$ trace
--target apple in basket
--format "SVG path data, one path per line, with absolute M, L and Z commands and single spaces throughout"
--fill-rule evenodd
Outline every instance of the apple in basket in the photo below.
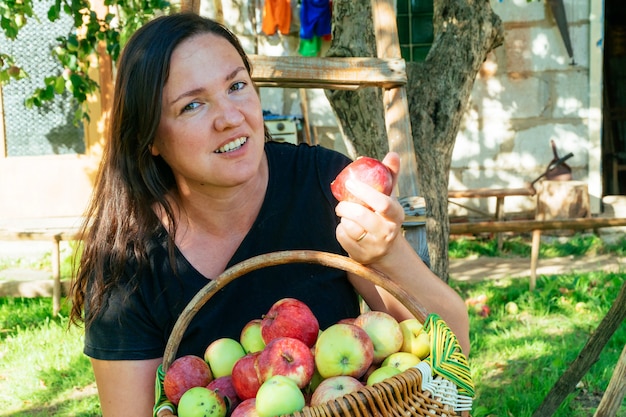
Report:
M 227 406 L 222 396 L 211 390 L 205 387 L 193 387 L 186 391 L 182 396 L 177 407 L 178 417 L 225 417 L 227 413 Z
M 256 398 L 256 411 L 260 417 L 273 417 L 291 413 L 301 410 L 305 405 L 305 398 L 303 392 L 294 381 L 289 378 L 282 375 L 274 375 L 264 382 L 259 389 Z
M 207 347 L 204 354 L 204 359 L 209 365 L 214 378 L 231 375 L 234 363 L 246 354 L 242 345 L 236 340 L 229 338 L 219 338 L 210 343 Z
M 423 325 L 418 319 L 413 318 L 404 320 L 399 323 L 403 336 L 403 343 L 401 349 L 401 351 L 413 353 L 421 359 L 426 358 L 430 353 L 430 341 L 429 334 L 423 330 Z
M 352 376 L 359 379 L 368 369 L 373 362 L 374 352 L 374 347 L 372 341 L 364 330 L 356 325 L 343 323 L 336 323 L 321 332 L 315 346 L 315 363 L 318 371 L 322 378 L 329 378 L 333 376 L 344 375 Z
M 266 345 L 262 337 L 261 332 L 261 327 L 262 319 L 258 318 L 249 321 L 242 329 L 240 335 L 240 343 L 243 347 L 246 353 L 261 351 Z
M 353 201 L 360 202 L 350 192 L 346 190 L 345 184 L 348 179 L 355 179 L 365 183 L 385 194 L 390 195 L 393 189 L 393 177 L 391 171 L 381 162 L 373 158 L 363 156 L 358 158 L 344 168 L 330 185 L 332 193 L 338 201 Z
M 188 390 L 194 387 L 206 387 L 213 379 L 209 365 L 205 362 L 203 358 L 193 355 L 185 355 L 174 360 L 166 372 L 163 381 L 163 389 L 168 400 L 177 405 L 184 393 Z
M 313 393 L 310 402 L 310 406 L 315 406 L 329 402 L 359 389 L 363 387 L 363 384 L 357 379 L 353 377 L 345 375 L 341 375 L 333 377 L 322 380 Z
M 397 368 L 401 371 L 404 371 L 410 368 L 415 366 L 422 361 L 418 356 L 412 353 L 400 351 L 393 353 L 383 360 L 381 366 L 392 366 Z
M 399 323 L 394 317 L 387 313 L 380 311 L 368 311 L 357 316 L 354 322 L 355 325 L 364 329 L 372 341 L 374 348 L 374 363 L 381 363 L 387 356 L 400 350 L 403 342 L 403 335 Z
M 298 339 L 305 343 L 309 347 L 314 345 L 319 332 L 319 324 L 315 315 L 305 303 L 299 300 L 292 298 L 283 298 L 274 303 L 262 319 L 261 328 L 261 334 L 264 341 L 267 345 L 273 339 L 280 337 L 288 337 Z
M 303 388 L 308 385 L 315 371 L 315 363 L 314 356 L 310 347 L 300 340 L 289 337 L 279 337 L 270 341 L 260 353 L 257 359 L 257 368 L 262 382 L 265 381 L 275 375 L 281 375 L 289 378 L 294 381 L 299 388 Z
M 232 376 L 228 375 L 226 376 L 222 376 L 214 379 L 208 384 L 206 388 L 210 389 L 223 397 L 226 403 L 228 411 L 231 411 L 238 406 L 241 402 L 241 400 L 238 396 L 236 391 L 232 380 Z
M 256 410 L 256 398 L 249 398 L 249 399 L 242 401 L 231 413 L 230 417 L 258 417 L 258 414 Z
M 388 365 L 382 366 L 374 370 L 368 377 L 366 381 L 366 385 L 370 386 L 385 380 L 386 379 L 401 373 L 402 371 L 395 367 Z
M 254 352 L 246 355 L 237 361 L 233 367 L 232 374 L 232 379 L 233 385 L 240 399 L 244 400 L 255 397 L 261 384 L 261 380 L 257 370 L 257 365 L 256 361 L 261 352 Z

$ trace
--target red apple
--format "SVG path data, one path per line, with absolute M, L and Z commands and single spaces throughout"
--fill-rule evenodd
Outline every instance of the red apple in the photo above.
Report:
M 381 162 L 373 158 L 361 156 L 356 159 L 342 170 L 331 184 L 331 193 L 340 201 L 352 201 L 361 202 L 345 189 L 345 182 L 349 179 L 354 179 L 365 183 L 371 186 L 380 192 L 390 196 L 393 189 L 393 177 L 391 171 Z
M 314 314 L 304 302 L 293 298 L 284 298 L 274 303 L 262 320 L 261 327 L 261 332 L 263 340 L 267 344 L 273 339 L 281 337 L 286 337 L 298 339 L 310 347 L 314 345 L 319 332 L 319 324 L 317 319 Z
M 286 337 L 280 337 L 270 341 L 259 355 L 257 361 L 257 365 L 261 381 L 265 381 L 275 375 L 281 375 L 287 377 L 292 380 L 302 389 L 309 383 L 315 371 L 315 359 L 310 347 L 298 339 Z
M 249 398 L 254 398 L 261 384 L 260 376 L 257 369 L 257 358 L 261 352 L 252 352 L 254 353 L 247 354 L 236 362 L 233 368 L 231 376 L 233 384 L 238 396 L 241 400 L 245 400 Z
M 206 387 L 213 378 L 208 364 L 200 357 L 193 355 L 187 355 L 175 359 L 165 374 L 163 384 L 164 393 L 171 402 L 177 405 L 184 393 L 191 388 L 196 387 Z
M 356 378 L 349 376 L 342 375 L 329 378 L 322 381 L 315 390 L 311 398 L 310 405 L 315 406 L 329 402 L 363 387 L 363 384 Z
M 212 390 L 224 398 L 227 406 L 228 411 L 231 412 L 241 403 L 241 400 L 237 394 L 232 380 L 232 376 L 229 375 L 216 378 L 208 384 L 206 388 Z
M 256 398 L 250 398 L 243 401 L 233 410 L 230 417 L 258 417 L 258 413 L 256 411 Z

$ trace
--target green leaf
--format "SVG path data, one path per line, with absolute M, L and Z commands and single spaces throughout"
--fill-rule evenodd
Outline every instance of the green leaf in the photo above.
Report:
M 56 94 L 60 94 L 59 95 L 63 93 L 65 89 L 65 80 L 63 77 L 59 76 L 60 77 L 56 77 L 56 81 L 54 86 L 54 90 Z

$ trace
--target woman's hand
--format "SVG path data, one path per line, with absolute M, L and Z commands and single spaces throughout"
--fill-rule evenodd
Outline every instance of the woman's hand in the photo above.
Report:
M 345 185 L 348 191 L 363 202 L 363 204 L 344 201 L 339 203 L 336 208 L 337 215 L 341 217 L 341 221 L 337 228 L 336 234 L 339 242 L 352 258 L 363 264 L 379 263 L 386 255 L 393 251 L 394 245 L 402 234 L 402 224 L 404 220 L 404 210 L 395 197 L 386 195 L 376 190 L 363 182 L 348 180 Z M 394 179 L 394 187 L 397 180 L 400 164 L 399 156 L 393 152 L 388 154 L 382 161 L 392 172 Z

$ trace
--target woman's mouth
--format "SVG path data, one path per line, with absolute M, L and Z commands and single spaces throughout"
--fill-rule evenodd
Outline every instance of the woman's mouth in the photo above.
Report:
M 240 137 L 224 145 L 215 151 L 215 153 L 225 153 L 233 151 L 238 149 L 246 143 L 248 139 L 247 137 Z

